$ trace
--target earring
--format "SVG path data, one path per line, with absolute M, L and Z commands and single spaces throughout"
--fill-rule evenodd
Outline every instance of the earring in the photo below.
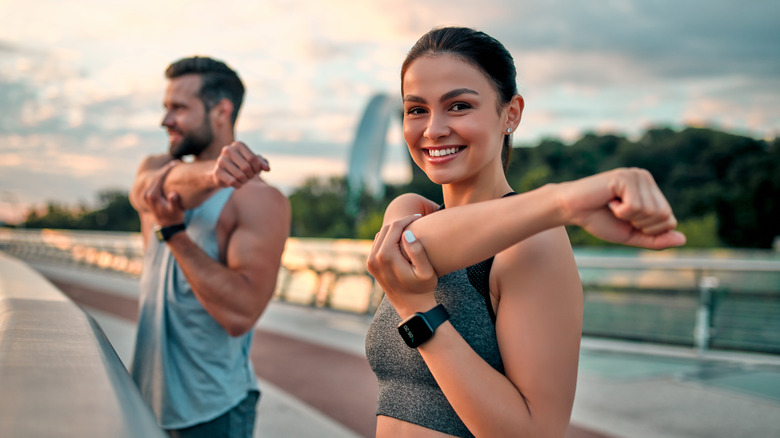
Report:
M 507 128 L 506 131 L 508 134 L 512 132 L 512 128 Z

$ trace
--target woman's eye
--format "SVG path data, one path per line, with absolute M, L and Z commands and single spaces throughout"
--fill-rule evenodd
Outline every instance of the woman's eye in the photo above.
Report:
M 409 109 L 406 111 L 407 115 L 417 115 L 422 114 L 425 112 L 423 108 L 417 107 L 413 107 Z
M 466 110 L 472 108 L 469 104 L 461 102 L 457 102 L 459 103 L 456 103 L 451 106 L 451 110 L 456 111 L 461 111 Z

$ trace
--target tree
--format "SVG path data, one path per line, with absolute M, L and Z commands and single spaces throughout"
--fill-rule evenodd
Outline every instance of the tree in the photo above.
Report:
M 45 228 L 91 230 L 106 231 L 121 231 L 136 232 L 140 231 L 140 219 L 130 203 L 128 193 L 118 190 L 104 190 L 98 194 L 99 208 L 95 210 L 90 210 L 84 206 L 76 209 L 72 209 L 55 203 L 48 203 L 45 213 L 41 215 L 34 210 L 29 213 L 24 223 L 25 228 Z
M 617 167 L 634 166 L 649 169 L 668 198 L 682 229 L 690 235 L 689 245 L 698 247 L 720 245 L 743 247 L 770 248 L 780 232 L 780 140 L 765 141 L 709 129 L 687 128 L 680 131 L 657 127 L 648 130 L 635 142 L 615 134 L 599 135 L 590 132 L 569 146 L 556 139 L 545 139 L 535 147 L 514 147 L 507 175 L 510 185 L 520 192 L 531 190 L 548 183 L 572 180 Z M 380 229 L 384 212 L 389 202 L 401 193 L 413 192 L 439 203 L 443 203 L 441 189 L 416 168 L 409 184 L 386 186 L 383 199 L 363 194 L 358 203 L 358 213 L 351 217 L 346 210 L 346 178 L 308 179 L 289 196 L 292 209 L 291 236 L 333 238 L 372 238 Z M 140 223 L 126 193 L 118 190 L 105 190 L 98 194 L 98 209 L 72 209 L 50 202 L 44 212 L 30 211 L 24 225 L 29 228 L 59 228 L 125 231 L 139 231 Z M 573 245 L 609 245 L 574 227 L 568 228 Z

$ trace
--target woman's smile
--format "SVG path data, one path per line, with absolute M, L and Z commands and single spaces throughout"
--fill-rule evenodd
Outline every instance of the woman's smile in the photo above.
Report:
M 439 163 L 443 162 L 448 161 L 452 159 L 462 151 L 467 148 L 464 146 L 445 146 L 441 147 L 436 147 L 422 148 L 424 152 L 426 157 L 430 162 L 435 163 Z

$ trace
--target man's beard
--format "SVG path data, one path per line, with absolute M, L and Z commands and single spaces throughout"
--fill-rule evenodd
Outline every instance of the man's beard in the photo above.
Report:
M 178 131 L 183 135 L 178 145 L 170 144 L 170 153 L 175 159 L 179 159 L 185 156 L 190 155 L 198 156 L 213 142 L 214 136 L 208 120 L 204 120 L 204 122 L 196 131 L 189 133 Z

